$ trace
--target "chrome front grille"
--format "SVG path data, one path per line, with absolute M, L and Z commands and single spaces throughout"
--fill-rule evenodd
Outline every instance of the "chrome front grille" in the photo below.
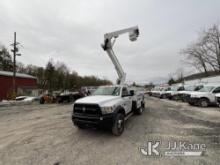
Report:
M 74 114 L 79 115 L 94 116 L 100 116 L 101 114 L 101 107 L 100 109 L 99 105 L 95 104 L 76 104 L 78 103 L 74 104 Z

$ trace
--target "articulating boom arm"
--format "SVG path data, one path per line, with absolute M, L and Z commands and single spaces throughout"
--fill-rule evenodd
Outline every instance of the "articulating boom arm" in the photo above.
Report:
M 106 33 L 104 36 L 104 44 L 102 44 L 102 47 L 107 53 L 114 65 L 116 70 L 119 77 L 117 84 L 124 84 L 126 76 L 126 74 L 123 70 L 123 69 L 114 53 L 113 49 L 112 49 L 116 39 L 119 35 L 126 33 L 129 33 L 129 37 L 130 41 L 136 41 L 138 36 L 139 36 L 139 30 L 137 26 L 136 26 L 134 27 L 133 27 L 117 31 L 109 33 Z

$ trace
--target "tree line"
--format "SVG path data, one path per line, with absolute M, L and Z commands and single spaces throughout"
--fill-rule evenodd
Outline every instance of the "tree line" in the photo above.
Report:
M 81 76 L 75 71 L 70 71 L 70 70 L 65 63 L 61 62 L 54 62 L 51 58 L 47 63 L 45 67 L 43 67 L 32 65 L 25 65 L 21 62 L 17 62 L 16 67 L 16 72 L 21 73 L 30 74 L 28 75 L 36 76 L 38 80 L 38 88 L 44 89 L 55 90 L 71 89 L 75 89 L 79 88 L 83 86 L 92 86 L 107 85 L 112 84 L 112 82 L 108 80 L 104 79 L 101 79 L 95 76 Z M 8 50 L 3 46 L 1 46 L 0 49 L 0 70 L 5 71 L 13 71 L 13 61 L 11 56 Z

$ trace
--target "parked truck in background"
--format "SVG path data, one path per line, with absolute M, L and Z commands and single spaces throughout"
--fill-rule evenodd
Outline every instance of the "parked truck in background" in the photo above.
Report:
M 192 93 L 201 89 L 203 86 L 202 84 L 197 84 L 199 85 L 184 85 L 184 90 L 180 91 L 177 92 L 176 96 L 177 100 L 180 100 L 184 102 L 188 102 L 190 98 L 191 93 Z
M 184 86 L 182 85 L 175 85 L 177 86 L 172 86 L 168 89 L 170 90 L 165 91 L 163 98 L 166 98 L 176 100 L 177 98 L 176 97 L 176 93 L 177 95 L 178 91 L 180 91 L 184 90 Z
M 220 84 L 207 84 L 203 86 L 204 87 L 199 90 L 200 91 L 192 92 L 189 100 L 189 104 L 192 105 L 198 105 L 202 107 L 206 107 L 213 104 L 216 104 L 216 99 L 215 95 L 220 93 Z

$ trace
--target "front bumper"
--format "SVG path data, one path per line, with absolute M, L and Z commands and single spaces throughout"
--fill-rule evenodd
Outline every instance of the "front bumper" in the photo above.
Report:
M 195 105 L 198 104 L 200 98 L 190 97 L 188 101 L 188 103 Z
M 182 94 L 182 96 L 181 97 L 183 102 L 189 102 L 190 98 L 191 98 L 190 94 Z
M 220 106 L 220 97 L 215 97 L 216 104 L 219 106 Z
M 113 113 L 97 116 L 89 116 L 85 114 L 85 115 L 74 114 L 73 112 L 72 116 L 72 120 L 74 125 L 82 125 L 88 127 L 112 127 L 115 116 L 115 113 Z
M 165 94 L 166 98 L 171 99 L 172 97 L 171 93 L 167 93 Z

